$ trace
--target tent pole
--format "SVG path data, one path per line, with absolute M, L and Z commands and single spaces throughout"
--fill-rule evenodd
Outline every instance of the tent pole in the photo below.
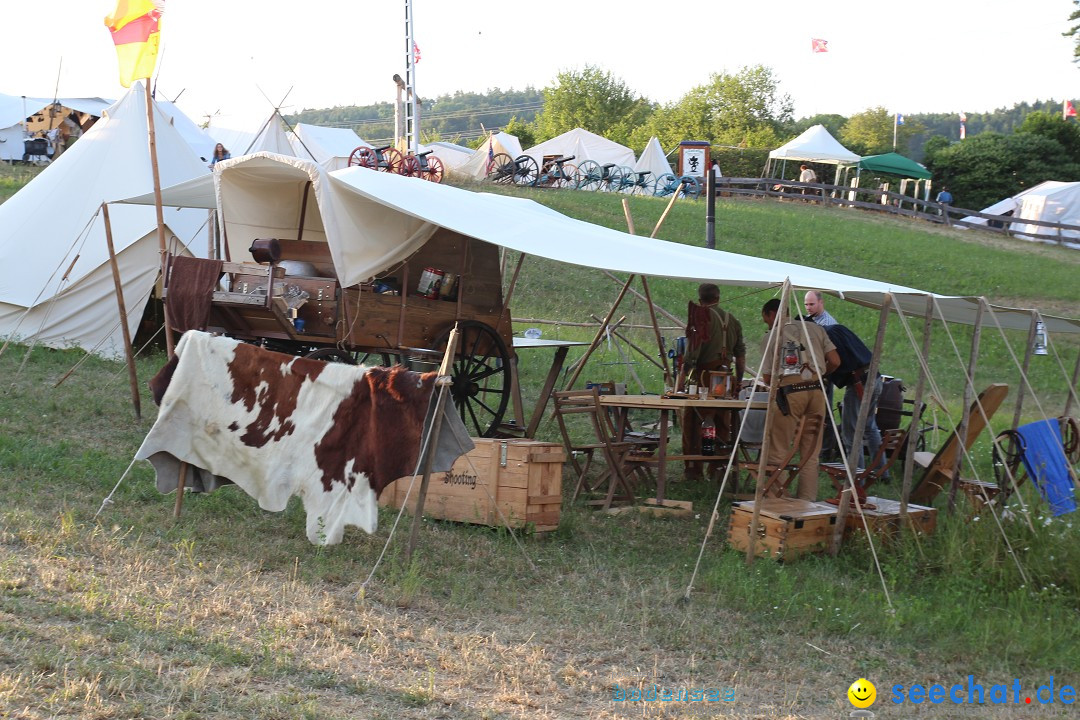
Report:
M 902 484 L 900 511 L 901 518 L 906 518 L 913 477 L 915 448 L 917 443 L 916 433 L 918 429 L 917 423 L 921 422 L 921 411 L 927 376 L 925 368 L 929 366 L 929 356 L 933 323 L 933 298 L 929 293 L 926 297 L 926 310 L 924 319 L 923 338 L 921 357 L 927 363 L 919 362 L 919 374 L 915 390 L 912 418 L 909 425 Z M 894 296 L 894 301 L 898 313 L 902 312 Z
M 672 386 L 672 378 L 668 366 L 662 337 L 659 328 L 654 305 L 652 301 L 647 278 L 642 274 L 641 279 L 646 301 L 655 335 L 661 360 L 661 367 L 663 371 L 664 387 Z M 628 199 L 624 198 L 622 204 L 629 232 L 632 236 L 636 234 Z M 640 352 L 642 351 L 627 340 L 629 345 Z
M 662 307 L 654 303 L 652 307 L 659 313 L 681 328 L 685 327 L 685 320 L 679 318 Z M 603 270 L 603 274 L 617 284 L 622 285 L 623 281 L 615 275 L 609 271 Z M 630 287 L 629 293 L 642 300 L 646 300 L 645 296 Z
M 1031 317 L 1031 321 L 1027 338 L 1024 357 L 1021 368 L 1020 378 L 1017 389 L 1017 395 L 1015 408 L 1011 428 L 1015 429 L 1019 426 L 1021 416 L 1025 387 L 1024 379 L 1028 376 L 1028 372 L 1033 351 L 1033 346 L 1037 328 L 1038 316 L 1036 312 L 1032 310 Z
M 636 274 L 631 274 L 627 279 L 608 313 L 598 329 L 595 337 L 583 356 L 577 362 L 571 377 L 567 383 L 564 389 L 568 390 L 572 389 L 588 359 L 598 346 L 603 336 L 617 309 L 634 279 Z
M 970 408 L 974 395 L 974 373 L 978 355 L 981 336 L 981 328 L 984 309 L 984 299 L 980 296 L 977 308 L 968 367 L 966 371 L 964 395 L 961 420 L 960 426 L 956 430 L 962 448 L 965 444 L 970 418 Z M 956 495 L 959 485 L 959 477 L 965 453 L 960 452 L 953 463 L 948 505 L 948 511 L 951 515 L 954 511 Z
M 769 394 L 756 476 L 754 503 L 749 529 L 749 535 L 745 563 L 750 566 L 756 557 L 755 547 L 760 520 L 760 505 L 764 491 L 765 469 L 768 463 L 769 450 L 774 416 L 778 409 L 774 402 L 779 384 L 780 332 L 790 317 L 788 306 L 791 290 L 790 278 L 786 278 L 781 290 L 780 301 L 780 311 L 776 316 L 770 332 L 774 338 L 772 358 L 763 358 L 762 370 L 765 362 L 769 363 L 770 373 Z
M 651 238 L 655 238 L 679 195 L 678 191 L 672 193 L 671 198 L 649 237 Z
M 135 360 L 128 323 L 128 319 L 112 234 L 108 205 L 104 202 L 101 206 L 103 215 L 105 233 L 111 269 L 115 287 L 125 352 L 125 358 L 127 366 L 134 410 L 137 421 L 141 421 L 141 407 Z
M 154 107 L 149 80 L 144 80 L 149 152 L 152 173 L 159 244 L 160 260 L 160 271 L 163 287 L 167 269 L 167 250 L 163 214 L 160 177 L 157 158 L 154 118 Z M 171 357 L 174 353 L 174 341 L 167 304 L 163 303 L 167 355 Z
M 1077 362 L 1072 377 L 1070 386 L 1068 392 L 1064 413 L 1065 416 L 1071 416 L 1071 412 L 1074 405 L 1077 404 L 1077 397 L 1076 390 L 1077 386 L 1080 381 L 1080 351 L 1078 351 Z
M 854 479 L 860 459 L 863 453 L 863 440 L 868 422 L 870 405 L 869 399 L 872 395 L 872 383 L 876 385 L 892 298 L 892 294 L 886 293 L 881 306 L 879 321 L 872 357 L 867 372 L 867 380 L 863 394 L 867 401 L 860 404 L 850 451 L 847 456 L 847 473 L 850 492 L 842 492 L 840 500 L 836 522 L 830 544 L 830 555 L 837 556 L 841 546 L 848 512 L 852 497 L 858 502 Z

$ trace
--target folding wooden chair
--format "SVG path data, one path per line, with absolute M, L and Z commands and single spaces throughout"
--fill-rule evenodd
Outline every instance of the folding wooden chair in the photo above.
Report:
M 821 414 L 804 415 L 798 424 L 793 442 L 785 458 L 779 463 L 766 463 L 763 496 L 781 497 L 785 495 L 789 486 L 798 475 L 807 458 L 800 457 L 797 463 L 792 461 L 804 438 L 816 438 L 821 431 L 824 419 Z M 746 469 L 756 484 L 758 480 L 758 461 L 743 461 L 739 463 L 741 469 Z
M 903 453 L 910 426 L 904 429 L 891 429 L 883 432 L 881 445 L 866 467 L 855 471 L 854 478 L 861 504 L 865 507 L 866 490 L 875 482 L 882 478 Z M 847 485 L 847 469 L 845 463 L 822 463 L 819 468 L 828 475 L 839 496 Z

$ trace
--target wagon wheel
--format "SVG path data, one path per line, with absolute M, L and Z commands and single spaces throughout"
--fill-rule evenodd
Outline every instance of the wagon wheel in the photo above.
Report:
M 597 190 L 600 186 L 603 176 L 603 170 L 597 162 L 590 160 L 584 160 L 578 165 L 575 177 L 575 186 L 580 190 Z
M 352 365 L 357 365 L 358 361 L 353 355 L 348 352 L 336 347 L 324 347 L 315 350 L 304 355 L 305 358 Z
M 1006 430 L 998 434 L 992 450 L 992 465 L 997 486 L 998 486 L 1003 502 L 1013 490 L 1013 483 L 1009 480 L 1010 473 L 1018 487 L 1027 475 L 1021 472 L 1021 461 L 1024 445 L 1022 437 L 1015 430 Z
M 655 195 L 657 183 L 656 178 L 652 176 L 652 172 L 645 172 L 642 178 L 636 180 L 633 192 L 634 194 L 650 196 Z
M 422 176 L 427 180 L 438 184 L 442 181 L 444 174 L 444 167 L 442 161 L 436 157 L 432 156 L 428 158 L 428 167 L 426 173 Z
M 680 197 L 689 198 L 693 199 L 699 197 L 701 193 L 701 185 L 697 178 L 690 176 L 684 176 L 678 179 L 681 184 Z
M 461 417 L 471 435 L 478 437 L 491 437 L 500 425 L 510 399 L 510 377 L 509 370 L 511 359 L 506 344 L 491 326 L 477 320 L 464 320 L 459 322 L 458 346 L 453 360 L 451 395 Z M 434 348 L 445 350 L 450 332 L 450 328 L 436 339 Z
M 576 187 L 578 172 L 577 166 L 571 163 L 563 163 L 561 176 L 556 179 L 553 187 L 565 189 L 572 189 Z
M 489 164 L 489 170 L 486 178 L 491 182 L 500 183 L 512 182 L 516 166 L 513 159 L 508 154 L 502 153 L 497 153 L 493 157 Z
M 394 148 L 390 148 L 382 152 L 382 160 L 379 164 L 378 169 L 384 172 L 395 174 L 401 174 L 405 163 L 403 154 Z
M 1068 416 L 1064 416 L 1058 419 L 1060 420 L 1063 442 L 1063 446 L 1066 456 L 1070 463 L 1075 464 L 1080 463 L 1080 423 L 1076 418 Z
M 618 166 L 620 173 L 620 181 L 617 189 L 621 192 L 628 193 L 632 193 L 636 184 L 637 176 L 631 167 L 627 166 Z
M 401 174 L 410 177 L 421 177 L 421 173 L 422 171 L 420 162 L 418 158 L 412 155 L 409 155 L 404 157 L 402 165 Z
M 348 166 L 358 166 L 373 169 L 377 167 L 378 163 L 376 154 L 372 148 L 366 147 L 358 147 L 352 151 L 349 157 Z
M 532 157 L 525 155 L 521 155 L 514 160 L 515 165 L 514 178 L 514 182 L 519 185 L 526 186 L 535 186 L 540 176 L 539 167 L 536 161 Z
M 613 166 L 608 169 L 606 176 L 601 184 L 601 190 L 609 192 L 616 192 L 621 189 L 623 176 L 623 168 L 617 166 Z
M 655 186 L 654 195 L 660 197 L 666 197 L 672 194 L 680 185 L 678 180 L 672 173 L 665 173 L 655 180 Z

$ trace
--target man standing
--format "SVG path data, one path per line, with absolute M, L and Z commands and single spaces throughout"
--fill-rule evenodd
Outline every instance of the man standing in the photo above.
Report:
M 827 405 L 825 418 L 826 422 L 823 431 L 825 435 L 822 454 L 828 461 L 839 458 L 839 453 L 835 438 L 833 408 L 833 385 L 826 377 L 825 384 Z M 814 323 L 825 329 L 838 324 L 834 317 L 825 310 L 823 295 L 819 291 L 811 290 L 804 295 L 804 303 L 807 314 Z
M 684 357 L 681 383 L 707 384 L 706 372 L 733 372 L 731 379 L 731 393 L 737 393 L 745 371 L 745 345 L 741 323 L 731 314 L 719 307 L 720 292 L 718 286 L 712 283 L 703 283 L 698 288 L 699 304 L 688 303 L 687 348 Z M 701 454 L 701 426 L 707 420 L 712 420 L 717 427 L 717 438 L 727 440 L 730 430 L 729 413 L 704 408 L 685 411 L 682 424 L 684 454 Z M 700 479 L 702 475 L 702 463 L 687 460 L 685 474 L 688 479 Z
M 869 402 L 868 418 L 864 433 L 864 440 L 873 459 L 881 445 L 881 434 L 876 422 L 876 411 L 884 383 L 879 373 L 873 382 L 868 381 L 867 373 L 872 354 L 870 350 L 850 329 L 840 324 L 835 324 L 826 328 L 827 335 L 837 349 L 841 365 L 827 377 L 832 385 L 845 389 L 841 415 L 841 435 L 846 453 L 851 454 L 857 420 L 862 402 Z M 866 465 L 860 448 L 857 454 L 857 466 L 860 470 Z
M 805 164 L 800 165 L 800 171 L 799 183 L 817 183 L 817 177 L 815 171 Z M 804 187 L 802 190 L 802 194 L 807 195 L 816 194 L 816 190 Z
M 806 311 L 812 321 L 816 324 L 822 327 L 826 327 L 837 324 L 836 320 L 825 308 L 824 298 L 820 292 L 815 290 L 810 290 L 805 294 L 804 301 Z
M 763 304 L 762 319 L 770 329 L 763 342 L 763 381 L 771 383 L 772 359 L 777 352 L 782 353 L 780 366 L 781 378 L 776 392 L 782 393 L 786 403 L 779 405 L 787 411 L 774 412 L 769 437 L 768 462 L 778 464 L 787 456 L 793 444 L 799 423 L 804 416 L 817 415 L 824 417 L 827 411 L 821 380 L 841 364 L 835 347 L 823 329 L 815 324 L 799 321 L 790 321 L 781 327 L 776 327 L 776 320 L 779 310 L 779 300 L 773 299 Z M 814 437 L 802 437 L 798 451 L 802 462 L 798 480 L 797 498 L 813 502 L 817 500 L 820 449 L 822 438 L 820 432 Z

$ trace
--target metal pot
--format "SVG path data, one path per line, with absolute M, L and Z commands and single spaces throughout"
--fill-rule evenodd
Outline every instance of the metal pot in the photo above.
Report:
M 275 263 L 281 258 L 281 247 L 279 241 L 275 238 L 262 238 L 253 240 L 249 250 L 254 260 L 259 263 Z

